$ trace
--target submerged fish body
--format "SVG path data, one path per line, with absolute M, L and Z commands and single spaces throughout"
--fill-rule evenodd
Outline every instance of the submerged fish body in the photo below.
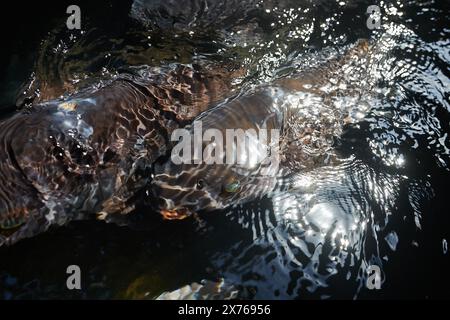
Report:
M 219 209 L 267 194 L 276 187 L 279 174 L 279 163 L 300 163 L 297 155 L 305 153 L 287 149 L 285 142 L 298 141 L 300 132 L 313 133 L 305 126 L 291 134 L 286 128 L 300 123 L 298 119 L 306 119 L 303 108 L 296 108 L 297 104 L 306 105 L 325 92 L 330 98 L 329 88 L 317 91 L 324 84 L 307 73 L 301 73 L 293 79 L 282 79 L 223 100 L 233 94 L 232 80 L 235 74 L 225 69 L 203 70 L 195 66 L 171 65 L 163 68 L 142 68 L 121 76 L 100 88 L 89 88 L 66 99 L 42 102 L 18 113 L 0 123 L 0 137 L 3 147 L 0 154 L 0 173 L 9 184 L 0 187 L 0 244 L 10 244 L 48 229 L 52 225 L 59 225 L 97 213 L 99 218 L 113 221 L 118 214 L 126 214 L 134 208 L 133 197 L 149 183 L 154 162 L 169 151 L 170 137 L 173 131 L 194 120 L 201 120 L 204 129 L 215 129 L 222 132 L 233 128 L 260 132 L 260 129 L 281 131 L 285 136 L 280 139 L 283 143 L 272 153 L 277 159 L 262 164 L 246 161 L 239 165 L 193 165 L 174 166 L 170 163 L 156 166 L 155 193 L 165 203 L 159 207 L 171 218 L 179 218 L 201 209 Z M 256 149 L 241 154 L 248 159 L 265 148 L 266 144 L 259 144 Z M 332 62 L 339 66 L 356 55 L 352 53 Z M 325 123 L 314 123 L 313 127 L 320 133 L 331 126 Z M 364 52 L 367 44 L 363 42 L 348 52 Z M 319 73 L 322 80 L 331 74 L 324 67 Z M 321 120 L 323 114 L 319 111 L 314 119 Z M 173 210 L 186 209 L 181 216 Z M 333 124 L 340 123 L 342 119 L 336 118 Z M 192 125 L 185 128 L 189 130 L 196 126 Z M 235 147 L 233 153 L 240 153 Z M 328 70 L 338 70 L 334 66 Z
M 0 244 L 10 244 L 43 231 L 53 224 L 59 225 L 97 213 L 100 218 L 110 218 L 114 213 L 126 214 L 135 206 L 129 201 L 150 179 L 149 171 L 153 162 L 166 152 L 167 138 L 172 130 L 206 109 L 212 99 L 220 99 L 222 94 L 230 91 L 226 77 L 201 72 L 190 66 L 176 65 L 166 73 L 152 74 L 126 75 L 99 89 L 90 89 L 64 100 L 55 100 L 41 103 L 18 113 L 0 123 L 0 138 L 2 145 L 0 156 L 0 174 L 4 182 L 0 187 Z
M 2 123 L 2 142 L 6 147 L 2 154 L 2 174 L 13 175 L 7 180 L 11 182 L 10 190 L 5 184 L 3 188 L 1 220 L 8 220 L 12 212 L 26 219 L 22 228 L 2 241 L 14 242 L 20 238 L 43 230 L 53 223 L 60 224 L 83 217 L 86 213 L 122 209 L 126 209 L 125 201 L 130 197 L 133 191 L 145 182 L 136 171 L 140 168 L 144 170 L 159 153 L 164 144 L 164 121 L 144 96 L 126 82 L 117 82 L 110 88 L 102 89 L 89 98 L 78 98 L 62 102 L 50 102 L 35 106 L 31 111 L 18 114 Z M 26 208 L 27 212 L 18 212 L 17 207 Z M 134 178 L 133 186 L 128 182 Z M 134 103 L 140 107 L 131 108 Z
M 165 217 L 167 212 L 169 217 L 183 217 L 197 211 L 221 209 L 240 204 L 269 194 L 281 186 L 279 182 L 285 180 L 288 175 L 299 170 L 311 169 L 330 162 L 337 158 L 333 149 L 335 139 L 339 137 L 346 122 L 351 122 L 356 120 L 352 113 L 361 106 L 360 91 L 356 88 L 346 84 L 344 80 L 337 78 L 346 68 L 353 65 L 364 66 L 361 62 L 366 60 L 369 46 L 367 41 L 361 40 L 342 56 L 330 61 L 314 70 L 309 70 L 295 74 L 290 78 L 279 79 L 270 84 L 263 85 L 231 99 L 200 115 L 194 122 L 201 123 L 203 136 L 210 130 L 216 130 L 224 137 L 227 130 L 255 130 L 257 137 L 263 130 L 276 130 L 280 134 L 280 139 L 265 145 L 271 149 L 264 160 L 256 163 L 249 161 L 261 148 L 261 141 L 250 139 L 249 143 L 241 154 L 247 161 L 240 164 L 228 161 L 225 150 L 230 145 L 236 155 L 240 150 L 238 144 L 233 141 L 225 141 L 225 146 L 219 163 L 187 161 L 181 164 L 174 160 L 177 156 L 172 151 L 172 158 L 157 166 L 153 183 L 155 193 L 161 200 L 160 209 Z M 198 135 L 193 125 L 187 128 L 190 136 Z M 202 149 L 207 150 L 212 142 L 207 140 Z M 330 86 L 330 79 L 336 81 Z M 190 150 L 195 148 L 194 141 Z
M 192 145 L 195 138 L 200 138 L 209 132 L 215 132 L 217 136 L 224 137 L 221 142 L 213 140 L 220 148 L 225 147 L 222 142 L 231 144 L 230 148 L 232 157 L 227 157 L 225 148 L 219 163 L 209 163 L 203 151 L 209 143 L 205 141 L 201 150 L 203 158 L 198 164 L 193 160 L 186 163 L 175 164 L 173 161 L 174 153 L 166 163 L 155 166 L 155 177 L 153 181 L 157 196 L 163 203 L 162 209 L 170 211 L 182 209 L 174 205 L 180 202 L 184 203 L 182 208 L 187 209 L 191 212 L 201 208 L 212 210 L 226 207 L 245 194 L 250 198 L 256 186 L 266 185 L 268 190 L 273 188 L 273 175 L 261 173 L 264 171 L 273 171 L 271 166 L 277 166 L 276 162 L 260 163 L 251 159 L 256 153 L 265 152 L 268 144 L 258 141 L 259 136 L 249 136 L 248 132 L 259 132 L 263 129 L 269 132 L 273 130 L 280 130 L 283 124 L 282 115 L 274 102 L 270 92 L 259 92 L 255 93 L 248 93 L 234 98 L 206 112 L 196 119 L 195 123 L 186 128 L 188 135 L 192 137 Z M 227 139 L 227 130 L 236 131 L 240 129 L 249 143 L 239 145 L 237 141 Z M 197 132 L 196 124 L 201 124 L 201 131 Z M 266 142 L 270 143 L 271 137 L 269 133 Z

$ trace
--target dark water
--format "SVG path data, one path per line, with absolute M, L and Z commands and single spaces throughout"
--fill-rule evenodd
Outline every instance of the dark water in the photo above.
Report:
M 18 10 L 12 15 L 20 24 L 8 22 L 2 46 L 0 102 L 3 117 L 29 103 L 52 98 L 109 80 L 129 66 L 162 66 L 172 63 L 197 63 L 209 66 L 226 63 L 239 66 L 248 71 L 235 82 L 242 90 L 316 64 L 340 53 L 359 38 L 369 39 L 373 44 L 370 65 L 365 67 L 366 77 L 342 74 L 348 85 L 357 89 L 357 104 L 349 96 L 337 97 L 334 105 L 357 106 L 364 111 L 356 123 L 346 126 L 336 147 L 342 160 L 339 164 L 318 166 L 295 174 L 296 185 L 293 189 L 235 209 L 200 215 L 199 219 L 165 223 L 144 204 L 131 215 L 127 228 L 95 221 L 76 222 L 0 250 L 0 295 L 5 299 L 36 298 L 127 298 L 150 299 L 202 280 L 219 283 L 226 294 L 233 290 L 241 298 L 307 299 L 320 298 L 449 298 L 449 266 L 450 214 L 447 206 L 450 187 L 450 108 L 449 101 L 450 25 L 448 1 L 386 1 L 378 3 L 382 14 L 381 29 L 371 31 L 366 24 L 366 10 L 371 1 L 293 1 L 228 1 L 225 6 L 193 19 L 199 1 L 192 1 L 181 11 L 175 8 L 160 15 L 130 2 L 106 1 L 80 4 L 83 16 L 82 31 L 68 31 L 65 27 L 66 2 L 46 8 L 39 6 Z M 82 291 L 66 290 L 66 267 L 73 264 L 80 265 L 82 272 Z M 381 290 L 366 289 L 366 267 L 376 265 L 382 269 Z

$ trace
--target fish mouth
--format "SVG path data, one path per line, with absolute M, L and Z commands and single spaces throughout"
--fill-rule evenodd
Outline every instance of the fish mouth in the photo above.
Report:
M 192 215 L 192 212 L 185 208 L 179 208 L 171 210 L 165 209 L 161 209 L 160 212 L 164 220 L 182 220 Z

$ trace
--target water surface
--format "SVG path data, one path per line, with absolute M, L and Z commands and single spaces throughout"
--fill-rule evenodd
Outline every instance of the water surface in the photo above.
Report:
M 340 79 L 355 90 L 349 94 L 338 88 L 331 104 L 336 108 L 355 110 L 354 122 L 341 129 L 339 142 L 332 146 L 341 161 L 332 164 L 322 163 L 293 174 L 295 188 L 237 208 L 200 215 L 198 219 L 164 223 L 144 202 L 129 218 L 128 226 L 118 226 L 97 221 L 74 222 L 0 251 L 0 297 L 5 299 L 92 298 L 98 299 L 117 298 L 150 299 L 193 283 L 203 281 L 218 282 L 225 294 L 232 291 L 242 298 L 274 299 L 399 298 L 425 298 L 448 297 L 450 221 L 447 207 L 450 183 L 449 125 L 450 121 L 449 89 L 450 35 L 449 5 L 443 1 L 384 1 L 378 3 L 382 13 L 381 29 L 368 29 L 366 10 L 372 1 L 293 1 L 226 1 L 223 7 L 198 15 L 204 8 L 195 5 L 158 16 L 141 1 L 119 4 L 115 0 L 81 6 L 84 18 L 82 31 L 68 31 L 65 27 L 65 8 L 46 11 L 46 22 L 29 29 L 19 27 L 2 60 L 1 103 L 3 117 L 31 103 L 63 96 L 112 79 L 122 72 L 150 67 L 163 67 L 173 63 L 198 64 L 207 68 L 226 66 L 234 70 L 246 70 L 235 78 L 235 87 L 242 90 L 315 66 L 340 55 L 360 38 L 369 39 L 373 45 L 369 64 L 355 66 Z M 72 264 L 80 265 L 82 272 L 82 291 L 66 290 L 66 267 Z M 379 290 L 367 290 L 365 269 L 370 265 L 381 266 L 383 287 Z M 332 87 L 335 79 L 320 79 Z M 41 20 L 36 14 L 28 26 Z

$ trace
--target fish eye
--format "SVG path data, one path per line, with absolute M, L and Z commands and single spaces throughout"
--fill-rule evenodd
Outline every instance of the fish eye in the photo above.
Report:
M 200 179 L 196 182 L 196 188 L 199 190 L 203 189 L 205 185 L 204 180 Z
M 0 235 L 6 236 L 10 236 L 22 227 L 26 222 L 24 219 L 20 218 L 13 218 L 9 219 L 4 220 L 6 221 L 1 221 L 0 224 Z
M 224 186 L 224 191 L 228 193 L 234 193 L 238 191 L 239 191 L 240 187 L 241 186 L 239 181 L 237 180 L 235 180 L 229 183 Z

